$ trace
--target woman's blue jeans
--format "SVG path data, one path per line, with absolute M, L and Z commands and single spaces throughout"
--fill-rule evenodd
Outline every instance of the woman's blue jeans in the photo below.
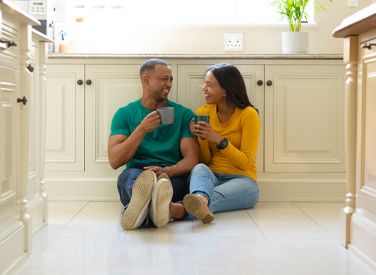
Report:
M 210 168 L 203 164 L 197 164 L 191 172 L 190 185 L 190 193 L 198 195 L 199 194 L 203 195 L 209 199 L 209 208 L 213 213 L 218 212 L 228 211 L 241 209 L 252 208 L 258 202 L 259 196 L 259 191 L 257 183 L 253 178 L 242 175 L 235 175 L 223 174 L 212 172 Z M 194 218 L 195 217 L 189 214 L 183 219 L 185 220 Z

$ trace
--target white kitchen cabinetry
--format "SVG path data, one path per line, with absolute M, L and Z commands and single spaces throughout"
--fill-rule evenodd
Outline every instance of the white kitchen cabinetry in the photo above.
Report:
M 45 147 L 46 127 L 46 79 L 45 79 L 48 42 L 54 42 L 47 37 L 33 29 L 32 32 L 32 41 L 30 54 L 29 67 L 32 72 L 31 77 L 31 85 L 30 96 L 27 104 L 29 104 L 29 153 L 27 191 L 26 195 L 27 205 L 26 203 L 27 210 L 26 214 L 30 215 L 32 223 L 31 228 L 33 236 L 37 233 L 47 224 L 48 218 L 48 203 L 47 194 L 45 193 L 44 180 Z
M 265 172 L 298 172 L 302 173 L 319 172 L 345 172 L 344 142 L 343 135 L 343 96 L 345 67 L 341 65 L 270 65 L 265 67 L 265 78 L 266 82 L 265 93 Z
M 78 199 L 84 198 L 106 199 L 116 199 L 116 180 L 122 169 L 114 171 L 109 164 L 107 153 L 108 138 L 110 134 L 112 118 L 118 109 L 142 97 L 142 91 L 139 70 L 140 65 L 48 65 L 47 85 L 49 92 L 47 112 L 48 112 L 46 158 L 46 174 L 53 193 L 57 195 L 54 190 L 58 190 L 60 198 L 72 199 L 72 196 Z M 71 194 L 72 190 L 76 190 L 75 195 Z
M 75 65 L 67 65 L 61 66 L 53 65 L 49 65 L 46 77 L 47 81 L 47 89 L 49 93 L 47 97 L 47 117 L 45 171 L 64 171 L 68 172 L 75 171 L 84 171 L 84 99 L 84 70 L 83 66 Z
M 44 65 L 47 53 L 44 41 L 50 40 L 35 32 L 33 33 L 30 25 L 36 25 L 40 23 L 26 14 L 8 1 L 0 0 L 0 274 L 10 274 L 32 251 L 31 242 L 33 234 L 46 224 L 46 195 L 43 191 L 43 164 L 44 160 L 43 149 L 43 119 L 44 113 L 43 106 L 44 92 L 43 83 Z
M 343 97 L 345 74 L 345 67 L 340 60 L 281 60 L 213 59 L 193 58 L 185 59 L 160 57 L 169 63 L 173 72 L 174 80 L 170 95 L 171 100 L 190 108 L 194 111 L 205 103 L 202 88 L 207 67 L 224 61 L 236 65 L 244 77 L 249 98 L 259 111 L 261 126 L 259 145 L 256 160 L 257 176 L 261 194 L 260 200 L 342 200 L 346 190 L 343 127 Z M 57 144 L 56 149 L 62 148 L 67 142 L 62 134 L 67 132 L 62 122 L 68 118 L 86 126 L 78 134 L 73 132 L 77 128 L 71 127 L 72 135 L 68 136 L 72 140 L 84 133 L 84 146 L 75 146 L 75 153 L 84 156 L 84 167 L 79 170 L 64 169 L 65 159 L 59 157 L 59 150 L 51 151 L 47 145 L 46 183 L 49 196 L 57 200 L 74 199 L 107 200 L 118 200 L 116 184 L 118 176 L 124 167 L 112 172 L 107 156 L 107 145 L 112 118 L 117 109 L 141 97 L 142 93 L 139 71 L 140 66 L 146 59 L 139 58 L 111 59 L 92 58 L 78 59 L 60 58 L 57 54 L 50 61 L 47 72 L 48 78 L 49 101 L 55 101 L 55 106 L 48 109 L 48 117 L 56 118 L 56 122 L 51 122 L 53 128 L 47 130 L 47 144 Z M 58 80 L 69 74 L 69 93 L 80 94 L 80 101 L 74 101 L 78 97 L 70 96 L 71 106 L 84 111 L 84 116 L 71 118 L 72 110 L 61 106 L 63 99 L 61 85 Z M 82 87 L 76 83 L 79 78 L 83 81 Z
M 347 65 L 346 98 L 345 130 L 346 136 L 346 155 L 348 160 L 347 169 L 347 185 L 346 206 L 341 212 L 341 244 L 350 249 L 376 270 L 376 141 L 376 109 L 375 105 L 376 97 L 376 3 L 345 19 L 333 32 L 334 37 L 344 38 L 344 61 Z

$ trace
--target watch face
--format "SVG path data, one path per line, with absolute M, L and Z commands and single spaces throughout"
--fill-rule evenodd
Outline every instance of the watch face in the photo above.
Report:
M 225 139 L 221 141 L 219 146 L 216 147 L 219 149 L 224 149 L 228 146 L 228 142 L 227 139 Z

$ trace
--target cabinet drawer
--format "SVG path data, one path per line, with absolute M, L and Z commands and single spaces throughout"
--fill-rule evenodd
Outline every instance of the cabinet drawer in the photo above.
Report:
M 5 41 L 13 41 L 17 43 L 17 46 L 10 47 L 0 52 L 0 65 L 11 68 L 17 69 L 19 68 L 20 52 L 19 47 L 20 49 L 20 26 L 19 22 L 9 17 L 5 13 L 3 15 L 1 26 L 2 29 L 1 34 L 1 39 Z

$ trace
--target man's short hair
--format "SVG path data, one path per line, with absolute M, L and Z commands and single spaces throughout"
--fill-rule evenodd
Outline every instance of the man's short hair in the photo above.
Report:
M 155 72 L 155 67 L 158 65 L 168 66 L 170 65 L 166 62 L 162 60 L 158 59 L 149 59 L 142 64 L 140 70 L 140 76 L 142 80 L 142 76 L 145 74 L 150 76 L 151 74 Z

